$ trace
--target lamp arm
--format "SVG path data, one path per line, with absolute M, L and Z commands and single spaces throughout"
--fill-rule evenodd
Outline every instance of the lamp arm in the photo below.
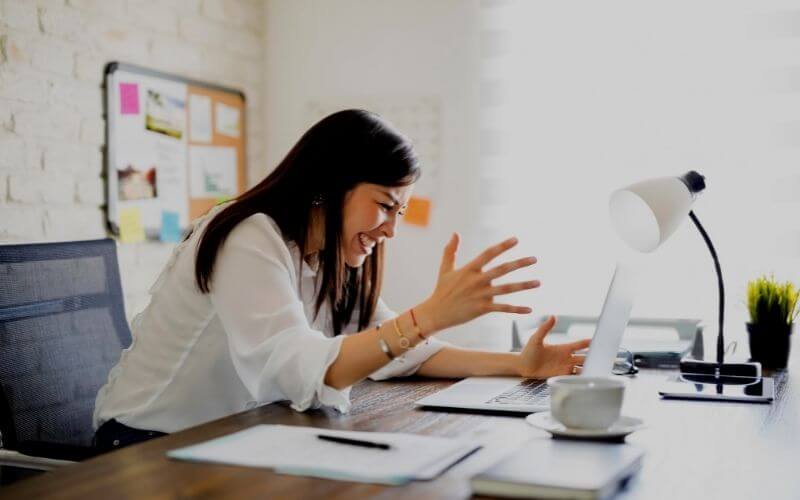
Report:
M 725 301 L 723 280 L 719 260 L 714 247 L 707 233 L 692 210 L 690 211 L 689 216 L 701 234 L 705 242 L 709 249 L 714 262 L 717 276 L 719 292 L 719 319 L 717 345 L 717 363 L 722 366 L 724 359 L 724 337 L 723 333 L 724 315 L 724 307 Z

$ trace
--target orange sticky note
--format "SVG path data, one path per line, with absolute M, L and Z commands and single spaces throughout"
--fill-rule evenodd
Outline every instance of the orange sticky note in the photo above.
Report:
M 145 235 L 141 219 L 141 213 L 139 207 L 130 207 L 126 208 L 122 208 L 119 213 L 119 221 L 118 221 L 120 236 L 120 241 L 124 243 L 134 243 L 144 241 Z
M 410 197 L 404 218 L 405 222 L 409 224 L 425 227 L 429 225 L 431 205 L 431 200 L 426 198 Z

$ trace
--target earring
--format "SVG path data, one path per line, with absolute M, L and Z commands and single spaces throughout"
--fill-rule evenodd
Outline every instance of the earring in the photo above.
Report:
M 322 194 L 316 194 L 312 200 L 312 206 L 317 207 L 318 207 L 322 206 L 325 200 Z

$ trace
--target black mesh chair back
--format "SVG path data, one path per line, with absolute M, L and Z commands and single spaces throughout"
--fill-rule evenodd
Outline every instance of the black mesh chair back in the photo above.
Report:
M 0 431 L 4 448 L 31 455 L 71 460 L 81 460 L 94 455 L 92 419 L 96 393 L 106 381 L 109 372 L 119 359 L 122 350 L 130 345 L 131 335 L 125 316 L 115 243 L 112 239 L 101 240 L 0 246 Z

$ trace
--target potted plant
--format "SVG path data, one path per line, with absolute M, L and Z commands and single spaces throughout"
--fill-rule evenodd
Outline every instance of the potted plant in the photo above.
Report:
M 779 283 L 772 277 L 763 276 L 755 280 L 749 282 L 747 286 L 747 303 L 750 319 L 747 327 L 751 356 L 752 360 L 760 362 L 764 368 L 775 369 L 782 369 L 786 367 L 790 350 L 790 336 L 793 330 L 794 320 L 798 314 L 798 299 L 800 292 L 791 282 Z

